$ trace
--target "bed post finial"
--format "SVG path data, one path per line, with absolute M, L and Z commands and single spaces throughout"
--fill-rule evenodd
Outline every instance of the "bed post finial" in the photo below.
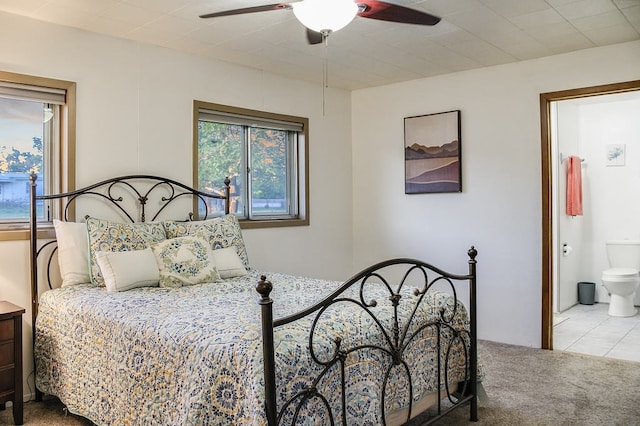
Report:
M 476 258 L 478 253 L 474 246 L 471 246 L 467 253 L 470 259 L 470 260 L 475 261 Z
M 261 275 L 260 280 L 256 286 L 256 290 L 262 297 L 261 302 L 273 302 L 269 298 L 270 293 L 273 287 L 272 282 L 268 281 L 265 275 Z

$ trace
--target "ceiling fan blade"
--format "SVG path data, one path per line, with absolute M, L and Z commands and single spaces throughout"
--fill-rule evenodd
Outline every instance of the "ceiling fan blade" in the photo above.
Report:
M 424 12 L 398 5 L 376 0 L 355 0 L 360 9 L 357 15 L 361 17 L 385 21 L 423 25 L 427 25 L 431 26 L 440 22 L 441 18 Z
M 228 16 L 246 14 L 258 12 L 287 9 L 291 9 L 291 3 L 294 3 L 296 0 L 288 3 L 281 3 L 273 4 L 251 7 L 236 9 L 200 15 L 200 18 L 208 18 Z
M 310 45 L 319 44 L 323 42 L 323 37 L 322 33 L 307 28 L 306 30 L 307 40 Z

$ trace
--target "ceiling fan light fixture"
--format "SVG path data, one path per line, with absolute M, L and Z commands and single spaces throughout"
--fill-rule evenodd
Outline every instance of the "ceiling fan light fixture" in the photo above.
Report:
M 292 4 L 294 14 L 299 21 L 306 27 L 314 31 L 322 33 L 330 33 L 341 29 L 351 22 L 358 12 L 358 5 L 352 0 L 304 0 Z

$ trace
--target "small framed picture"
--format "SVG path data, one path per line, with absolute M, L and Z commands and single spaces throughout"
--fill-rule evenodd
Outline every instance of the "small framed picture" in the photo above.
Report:
M 606 166 L 625 166 L 625 144 L 608 144 L 606 148 Z

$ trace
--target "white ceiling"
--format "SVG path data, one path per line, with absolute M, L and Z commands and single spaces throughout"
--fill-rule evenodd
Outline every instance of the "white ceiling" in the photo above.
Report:
M 441 16 L 442 21 L 433 27 L 385 22 L 356 17 L 352 23 L 328 37 L 328 46 L 307 44 L 304 28 L 289 9 L 203 20 L 199 15 L 211 12 L 274 3 L 272 0 L 0 0 L 0 10 L 41 20 L 117 37 L 135 40 L 255 68 L 288 77 L 316 82 L 322 82 L 325 54 L 328 62 L 329 86 L 347 89 L 357 89 L 535 58 L 640 39 L 640 0 L 387 0 L 391 2 Z

